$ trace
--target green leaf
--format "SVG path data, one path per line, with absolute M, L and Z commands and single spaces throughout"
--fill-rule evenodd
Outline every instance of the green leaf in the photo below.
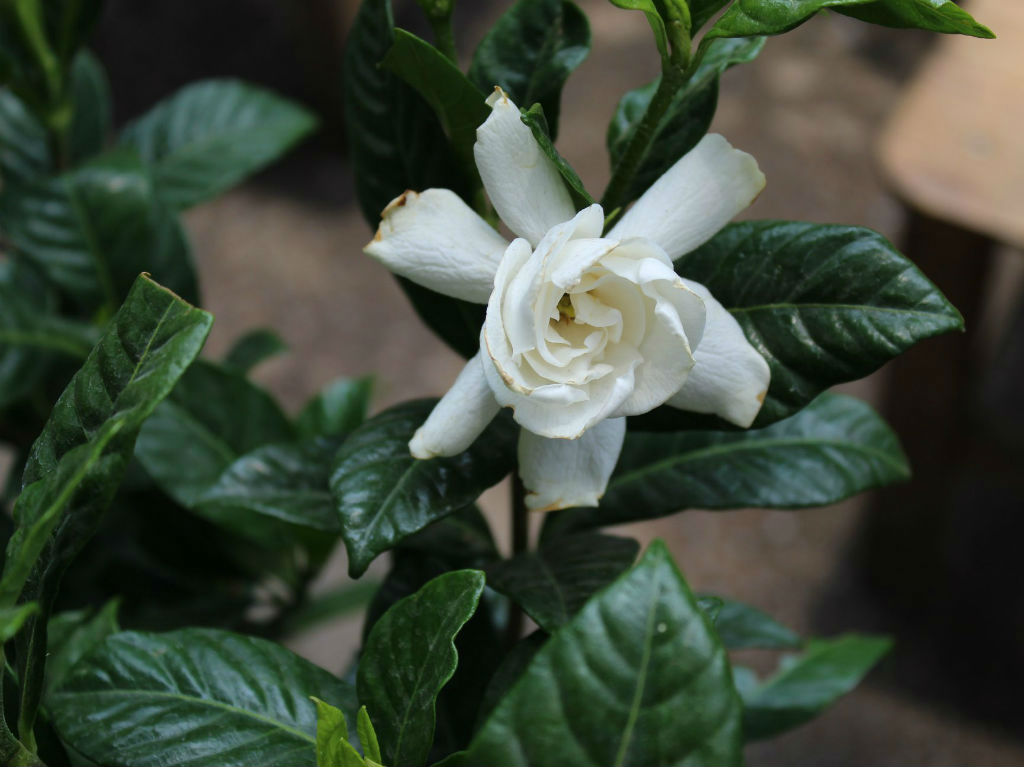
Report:
M 995 34 L 985 26 L 975 21 L 971 15 L 950 0 L 879 0 L 870 4 L 836 9 L 841 13 L 867 22 L 890 27 L 903 28 L 914 28 L 949 34 L 959 34 L 983 38 L 994 38 Z
M 316 438 L 298 443 L 267 445 L 239 457 L 222 473 L 214 484 L 199 495 L 193 502 L 194 511 L 205 518 L 240 535 L 272 548 L 290 544 L 289 526 L 336 534 L 340 528 L 329 486 L 331 463 L 339 444 L 337 440 Z
M 753 61 L 764 47 L 764 37 L 755 37 L 750 39 L 716 41 L 709 46 L 701 62 L 689 80 L 675 92 L 662 118 L 656 126 L 635 174 L 622 199 L 627 202 L 637 198 L 677 161 L 692 149 L 708 131 L 717 106 L 720 76 L 732 66 Z M 648 108 L 661 80 L 660 76 L 649 84 L 628 92 L 623 96 L 609 125 L 606 139 L 613 172 L 621 160 Z
M 44 179 L 10 190 L 0 198 L 0 224 L 17 250 L 38 265 L 50 279 L 87 311 L 103 306 L 115 310 L 140 272 L 147 272 L 166 287 L 194 304 L 198 294 L 194 269 L 185 236 L 177 217 L 158 200 L 152 180 L 137 156 L 123 151 L 102 157 L 59 178 Z
M 12 639 L 21 629 L 29 618 L 39 611 L 39 604 L 35 602 L 29 602 L 15 607 L 0 607 L 0 645 Z
M 84 360 L 98 338 L 98 334 L 93 326 L 64 318 L 57 314 L 55 297 L 32 267 L 19 261 L 0 261 L 0 408 L 34 393 L 57 359 Z
M 158 408 L 141 432 L 136 449 L 136 456 L 159 487 L 184 506 L 193 507 L 198 500 L 238 458 L 265 445 L 292 441 L 295 433 L 276 402 L 264 391 L 235 371 L 206 362 L 200 362 L 192 367 L 179 383 L 169 399 Z
M 359 740 L 363 747 L 366 758 L 380 764 L 382 763 L 382 757 L 379 743 L 374 728 L 370 719 L 365 705 L 360 707 L 357 716 L 357 729 Z
M 547 117 L 551 139 L 556 138 L 561 94 L 565 81 L 589 53 L 591 38 L 587 18 L 574 3 L 563 0 L 519 0 L 502 15 L 477 47 L 468 74 L 470 80 L 484 93 L 489 93 L 497 85 L 508 93 L 514 102 L 522 106 L 539 103 Z
M 523 674 L 480 729 L 467 750 L 449 762 L 468 765 L 514 765 L 733 764 L 741 762 L 740 700 L 733 689 L 727 656 L 663 544 L 655 540 L 638 564 L 593 598 L 537 652 Z
M 246 375 L 256 366 L 266 360 L 287 351 L 288 346 L 275 331 L 265 328 L 260 328 L 248 332 L 236 340 L 225 356 L 222 363 L 224 367 L 233 369 Z
M 319 436 L 341 437 L 346 435 L 364 422 L 373 388 L 373 377 L 367 376 L 355 379 L 344 378 L 335 380 L 306 404 L 296 420 L 296 427 L 300 435 L 304 438 Z
M 60 690 L 51 697 L 50 709 L 57 732 L 65 743 L 97 763 L 121 765 L 250 765 L 313 764 L 316 756 L 316 709 L 309 703 L 308 695 L 336 702 L 349 713 L 356 708 L 352 688 L 325 671 L 270 641 L 210 629 L 186 629 L 163 634 L 124 632 L 110 637 L 73 671 Z
M 0 88 L 0 180 L 6 188 L 14 183 L 23 183 L 51 172 L 52 162 L 48 134 L 44 126 L 9 88 Z
M 490 112 L 483 93 L 447 58 L 427 42 L 402 29 L 395 29 L 393 43 L 381 64 L 418 92 L 434 111 L 451 144 L 454 153 L 468 178 L 477 178 L 473 149 L 476 138 L 476 130 L 487 118 Z
M 516 643 L 505 655 L 500 664 L 488 682 L 479 710 L 475 730 L 480 728 L 501 700 L 524 673 L 532 659 L 549 638 L 549 633 L 538 629 Z
M 811 640 L 806 652 L 787 665 L 776 675 L 750 689 L 742 689 L 744 704 L 744 733 L 748 741 L 771 737 L 811 720 L 839 698 L 851 691 L 890 648 L 892 642 L 886 638 L 850 634 L 831 640 Z
M 363 649 L 357 674 L 358 698 L 373 714 L 383 748 L 384 763 L 424 765 L 434 737 L 436 696 L 456 671 L 457 659 L 454 638 L 474 613 L 484 587 L 484 573 L 472 570 L 459 570 L 442 575 L 430 581 L 415 594 L 396 603 L 374 626 Z
M 431 523 L 471 503 L 486 489 L 504 477 L 514 464 L 516 430 L 507 418 L 498 417 L 467 451 L 457 456 L 427 460 L 415 460 L 409 452 L 408 442 L 425 420 L 436 401 L 423 400 L 396 406 L 370 419 L 346 439 L 336 456 L 330 482 L 337 509 L 341 517 L 342 534 L 349 556 L 349 572 L 354 577 L 361 575 L 376 556 Z
M 47 35 L 52 42 L 62 63 L 70 63 L 76 51 L 89 36 L 100 14 L 103 4 L 101 0 L 45 0 L 42 4 L 44 10 Z
M 709 31 L 705 39 L 781 34 L 799 26 L 820 10 L 833 9 L 870 22 L 899 27 L 915 27 L 932 31 L 965 34 L 980 37 L 995 37 L 988 29 L 977 23 L 964 11 L 948 0 L 783 0 L 768 2 L 764 0 L 737 0 L 719 19 Z
M 218 79 L 190 84 L 156 105 L 148 112 L 124 128 L 119 141 L 136 150 L 152 167 L 161 196 L 171 205 L 181 210 L 220 194 L 272 162 L 315 129 L 317 121 L 311 112 L 269 91 L 236 80 Z
M 74 59 L 70 75 L 70 91 L 73 111 L 68 139 L 71 163 L 77 164 L 100 153 L 103 149 L 111 129 L 112 113 L 110 85 L 102 64 L 93 54 L 83 49 Z
M 47 628 L 47 657 L 42 701 L 45 705 L 50 697 L 60 686 L 79 661 L 90 653 L 107 637 L 120 631 L 117 616 L 120 600 L 116 598 L 109 601 L 97 611 L 79 610 L 60 613 L 50 619 Z
M 731 2 L 733 0 L 688 0 L 691 17 L 691 26 L 693 35 L 712 19 L 716 13 Z
M 548 130 L 543 109 L 540 104 L 534 104 L 529 110 L 522 113 L 522 121 L 529 127 L 541 149 L 554 163 L 567 186 L 575 207 L 580 210 L 594 203 L 593 199 L 585 189 L 581 180 L 576 172 L 558 152 L 555 148 L 548 134 Z
M 315 697 L 311 697 L 317 709 L 316 744 L 316 767 L 364 767 L 365 762 L 349 741 L 348 729 L 344 714 L 341 710 Z
M 792 631 L 761 611 L 749 605 L 733 600 L 715 597 L 720 603 L 713 621 L 721 641 L 730 650 L 753 648 L 770 649 L 786 649 L 799 648 L 802 644 L 801 638 Z
M 489 586 L 511 598 L 542 628 L 550 633 L 569 622 L 591 596 L 614 580 L 634 563 L 639 546 L 635 540 L 594 534 L 561 537 L 555 546 L 545 547 L 500 562 L 487 570 Z
M 704 284 L 739 322 L 749 340 L 766 359 L 771 369 L 770 391 L 753 426 L 762 427 L 793 414 L 832 385 L 862 378 L 924 339 L 963 328 L 961 315 L 919 269 L 882 236 L 864 228 L 772 221 L 731 224 L 704 246 L 674 262 L 677 273 Z M 667 408 L 660 408 L 634 422 L 634 429 L 729 428 L 722 420 Z
M 662 59 L 667 60 L 669 56 L 668 43 L 664 21 L 657 9 L 655 0 L 611 0 L 612 4 L 620 8 L 631 10 L 638 10 L 643 12 L 653 32 L 657 48 Z
M 862 491 L 909 479 L 910 470 L 895 434 L 866 403 L 842 395 L 824 394 L 795 416 L 763 429 L 746 431 L 650 433 L 628 432 L 619 463 L 598 509 L 575 509 L 557 513 L 545 524 L 545 537 L 570 529 L 590 528 L 663 516 L 686 509 L 803 508 L 832 504 Z

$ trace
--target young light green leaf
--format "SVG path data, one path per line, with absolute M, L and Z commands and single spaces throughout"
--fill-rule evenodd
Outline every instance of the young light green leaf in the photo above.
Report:
M 125 127 L 119 142 L 135 149 L 152 168 L 161 197 L 175 208 L 183 209 L 218 195 L 276 159 L 314 130 L 318 122 L 311 112 L 269 91 L 235 80 L 219 79 L 190 84 L 156 105 L 147 113 Z
M 550 633 L 569 622 L 591 596 L 614 580 L 634 563 L 639 546 L 635 540 L 595 534 L 583 534 L 559 538 L 556 545 L 521 554 L 509 560 L 503 560 L 487 570 L 489 586 L 511 598 L 542 628 Z
M 534 104 L 530 109 L 522 113 L 522 120 L 531 130 L 535 139 L 543 152 L 552 160 L 566 184 L 575 207 L 579 210 L 594 203 L 593 199 L 586 190 L 581 180 L 576 172 L 558 152 L 554 146 L 549 135 L 544 111 L 540 104 Z
M 267 328 L 260 328 L 248 332 L 236 340 L 224 357 L 223 362 L 224 367 L 233 369 L 247 375 L 255 366 L 272 357 L 287 352 L 288 346 L 275 331 Z
M 611 0 L 612 4 L 623 9 L 642 11 L 651 27 L 657 48 L 662 59 L 667 60 L 669 56 L 668 41 L 664 21 L 658 11 L 654 0 Z
M 458 570 L 434 578 L 415 594 L 396 603 L 375 624 L 365 644 L 357 673 L 357 691 L 360 702 L 373 710 L 383 750 L 384 762 L 388 764 L 424 764 L 434 738 L 436 697 L 455 672 L 458 658 L 453 641 L 464 624 L 473 616 L 484 587 L 484 573 L 472 570 Z
M 677 161 L 693 148 L 707 132 L 717 107 L 720 75 L 733 66 L 752 61 L 763 48 L 765 38 L 755 37 L 748 39 L 715 41 L 711 44 L 696 70 L 685 84 L 675 92 L 667 109 L 655 129 L 631 182 L 617 204 L 625 204 L 637 198 Z M 661 81 L 660 76 L 646 86 L 627 92 L 620 101 L 607 131 L 607 144 L 613 172 L 632 141 Z
M 72 116 L 68 139 L 69 159 L 74 165 L 99 154 L 103 149 L 111 129 L 112 111 L 110 85 L 102 63 L 89 51 L 81 50 L 74 59 L 70 74 L 70 96 L 72 104 Z
M 308 438 L 318 436 L 341 437 L 346 435 L 364 422 L 373 390 L 373 377 L 367 376 L 355 379 L 344 378 L 335 380 L 306 404 L 296 419 L 296 427 L 301 437 Z
M 315 697 L 311 697 L 317 709 L 316 742 L 316 767 L 365 767 L 365 762 L 349 741 L 348 729 L 344 713 L 339 709 Z
M 378 764 L 382 764 L 382 758 L 379 743 L 374 729 L 365 705 L 360 707 L 357 716 L 357 733 L 366 758 Z
M 17 251 L 39 266 L 46 276 L 86 310 L 116 309 L 140 272 L 146 272 L 189 302 L 196 303 L 198 293 L 195 273 L 186 239 L 177 216 L 158 200 L 152 179 L 137 156 L 125 150 L 111 153 L 58 178 L 45 178 L 7 191 L 0 199 L 0 223 Z
M 734 600 L 712 597 L 720 602 L 713 620 L 717 633 L 727 649 L 734 650 L 751 648 L 772 649 L 791 649 L 800 647 L 803 643 L 798 635 L 763 612 L 749 605 Z
M 7 186 L 13 183 L 23 183 L 51 172 L 52 162 L 47 131 L 43 125 L 20 99 L 9 88 L 0 88 L 0 180 Z
M 589 52 L 591 39 L 587 18 L 575 4 L 566 0 L 519 0 L 502 15 L 477 47 L 467 76 L 484 93 L 490 93 L 496 85 L 508 93 L 516 104 L 524 106 L 539 103 L 546 116 L 551 139 L 556 138 L 562 88 L 567 78 L 579 65 Z
M 741 702 L 732 687 L 727 656 L 662 542 L 653 542 L 638 564 L 596 595 L 534 655 L 529 665 L 477 733 L 467 750 L 448 762 L 452 764 L 610 765 L 635 764 L 731 764 L 741 762 Z
M 313 764 L 316 757 L 317 715 L 307 696 L 336 702 L 353 717 L 356 699 L 350 686 L 274 642 L 211 629 L 186 629 L 165 633 L 123 632 L 110 637 L 75 668 L 60 689 L 50 697 L 49 709 L 61 740 L 98 763 L 165 766 L 184 765 L 244 765 Z M 139 733 L 151 733 L 159 721 L 159 737 L 139 737 Z
M 809 721 L 842 696 L 850 692 L 891 647 L 891 641 L 886 638 L 848 634 L 832 640 L 811 640 L 806 652 L 787 665 L 776 675 L 756 686 L 740 685 L 744 703 L 744 734 L 748 741 L 772 737 Z
M 650 433 L 628 432 L 618 465 L 599 508 L 569 510 L 552 515 L 545 525 L 545 537 L 570 529 L 590 528 L 664 516 L 684 509 L 799 508 L 829 505 L 862 491 L 909 479 L 910 469 L 895 434 L 867 403 L 842 395 L 825 394 L 794 416 L 763 429 L 746 431 Z
M 799 410 L 825 389 L 842 382 L 863 378 L 923 339 L 963 328 L 963 318 L 921 271 L 882 236 L 864 228 L 775 221 L 760 221 L 731 224 L 704 246 L 674 262 L 677 273 L 704 284 L 741 325 L 747 337 L 771 367 L 771 385 L 754 427 L 766 426 Z M 729 428 L 722 420 L 661 407 L 634 422 L 634 428 L 672 429 L 687 428 Z
M 783 0 L 779 2 L 767 2 L 763 0 L 736 0 L 707 33 L 706 40 L 722 37 L 737 37 L 781 34 L 799 26 L 820 10 L 830 9 L 840 11 L 864 20 L 889 26 L 912 27 L 939 32 L 964 34 L 979 37 L 994 37 L 991 31 L 976 22 L 951 0 Z
M 93 650 L 107 637 L 120 631 L 117 616 L 120 600 L 116 598 L 110 600 L 97 611 L 81 610 L 59 613 L 49 620 L 47 628 L 47 659 L 45 673 L 45 681 L 42 699 L 44 705 L 79 661 Z
M 7 642 L 15 636 L 30 617 L 39 611 L 39 604 L 35 602 L 28 602 L 14 607 L 0 607 L 0 645 Z
M 432 409 L 434 400 L 423 400 L 396 406 L 370 419 L 347 438 L 336 455 L 330 482 L 349 558 L 349 572 L 354 577 L 361 575 L 376 556 L 429 524 L 470 504 L 486 489 L 496 483 L 510 471 L 514 463 L 516 430 L 508 418 L 498 417 L 465 453 L 448 458 L 417 460 L 409 453 L 408 442 Z
M 459 70 L 457 66 L 427 42 L 404 30 L 398 28 L 394 33 L 394 41 L 381 64 L 418 92 L 435 112 L 467 177 L 477 178 L 473 149 L 476 138 L 476 130 L 487 118 L 490 111 L 485 102 L 485 95 Z
M 140 433 L 135 454 L 149 474 L 163 490 L 184 506 L 191 508 L 234 462 L 244 455 L 265 445 L 291 442 L 295 431 L 273 398 L 238 372 L 207 362 L 199 362 L 183 377 L 169 399 L 158 408 Z

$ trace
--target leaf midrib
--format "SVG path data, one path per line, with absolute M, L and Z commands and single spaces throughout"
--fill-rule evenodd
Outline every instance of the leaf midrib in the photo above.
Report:
M 939 318 L 950 319 L 949 315 L 938 312 L 929 312 L 918 310 L 887 307 L 881 307 L 864 304 L 826 303 L 817 302 L 813 303 L 783 302 L 777 303 L 737 307 L 729 307 L 728 311 L 733 314 L 786 309 L 802 310 L 807 309 L 821 309 L 893 314 L 925 317 L 931 319 Z

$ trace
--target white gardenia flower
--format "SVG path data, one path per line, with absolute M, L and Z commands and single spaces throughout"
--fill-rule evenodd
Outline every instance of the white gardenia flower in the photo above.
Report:
M 703 244 L 756 198 L 766 182 L 754 159 L 717 135 L 709 135 L 665 173 L 603 237 L 604 212 L 596 204 L 576 213 L 555 164 L 544 154 L 508 96 L 498 89 L 487 101 L 493 112 L 478 130 L 475 157 L 484 186 L 502 221 L 520 237 L 509 243 L 451 191 L 443 189 L 407 192 L 388 205 L 373 241 L 363 250 L 393 271 L 441 294 L 488 305 L 479 350 L 410 442 L 411 454 L 420 459 L 457 454 L 467 449 L 503 406 L 511 407 L 522 428 L 519 445 L 520 474 L 528 491 L 527 505 L 535 511 L 597 505 L 619 456 L 625 433 L 625 419 L 664 404 L 701 413 L 714 413 L 744 428 L 754 422 L 771 377 L 767 363 L 748 342 L 737 322 L 701 284 L 676 276 L 671 261 Z

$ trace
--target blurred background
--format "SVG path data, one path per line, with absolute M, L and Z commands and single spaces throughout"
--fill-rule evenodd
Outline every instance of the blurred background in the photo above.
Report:
M 846 389 L 883 409 L 901 435 L 917 473 L 914 482 L 825 510 L 688 513 L 624 530 L 645 542 L 656 536 L 666 539 L 695 591 L 725 594 L 758 606 L 805 635 L 858 630 L 893 634 L 897 648 L 863 686 L 813 723 L 748 751 L 750 764 L 1024 764 L 1024 581 L 1019 563 L 1024 530 L 1024 475 L 1019 471 L 1024 418 L 1020 395 L 1024 361 L 1018 296 L 1024 264 L 1018 248 L 1024 238 L 1024 166 L 1007 164 L 996 124 L 1008 116 L 990 102 L 1020 111 L 1024 100 L 1024 66 L 1017 46 L 982 8 L 1002 4 L 1024 22 L 1009 0 L 989 0 L 970 9 L 1006 40 L 956 42 L 961 55 L 1002 55 L 1007 66 L 985 69 L 1014 99 L 944 78 L 937 96 L 927 70 L 951 55 L 936 35 L 876 28 L 843 17 L 823 15 L 788 35 L 771 39 L 759 60 L 725 74 L 714 130 L 758 158 L 769 187 L 746 216 L 869 226 L 901 245 L 964 313 L 970 330 L 965 336 L 927 341 L 895 364 Z M 260 366 L 255 376 L 294 408 L 334 377 L 376 373 L 375 411 L 403 399 L 444 393 L 461 368 L 461 360 L 423 327 L 389 274 L 360 252 L 371 234 L 355 207 L 342 127 L 341 54 L 357 0 L 219 0 L 215 3 L 109 0 L 92 44 L 111 74 L 117 123 L 122 123 L 186 83 L 204 76 L 237 76 L 275 89 L 316 109 L 324 123 L 320 134 L 245 187 L 186 213 L 206 305 L 217 317 L 206 353 L 219 356 L 241 332 L 257 326 L 273 327 L 292 350 Z M 649 81 L 659 68 L 644 16 L 619 10 L 605 0 L 578 0 L 591 19 L 594 50 L 565 88 L 559 146 L 591 191 L 601 191 L 609 176 L 603 130 L 623 92 Z M 358 641 L 358 617 L 297 639 L 294 648 L 330 669 L 343 667 Z M 996 199 L 975 212 L 955 194 L 966 185 L 946 179 L 952 195 L 935 202 L 944 180 L 915 164 L 914 148 L 923 146 L 969 175 Z M 511 3 L 504 0 L 463 0 L 456 12 L 457 43 L 465 64 L 488 25 Z M 926 99 L 938 98 L 950 121 L 973 120 L 961 143 L 944 144 L 944 121 L 927 120 Z M 483 503 L 499 537 L 507 531 L 505 486 L 488 492 Z M 397 23 L 425 34 L 414 3 L 395 0 Z M 339 560 L 318 587 L 344 579 L 345 563 Z M 748 653 L 752 666 L 769 661 Z

